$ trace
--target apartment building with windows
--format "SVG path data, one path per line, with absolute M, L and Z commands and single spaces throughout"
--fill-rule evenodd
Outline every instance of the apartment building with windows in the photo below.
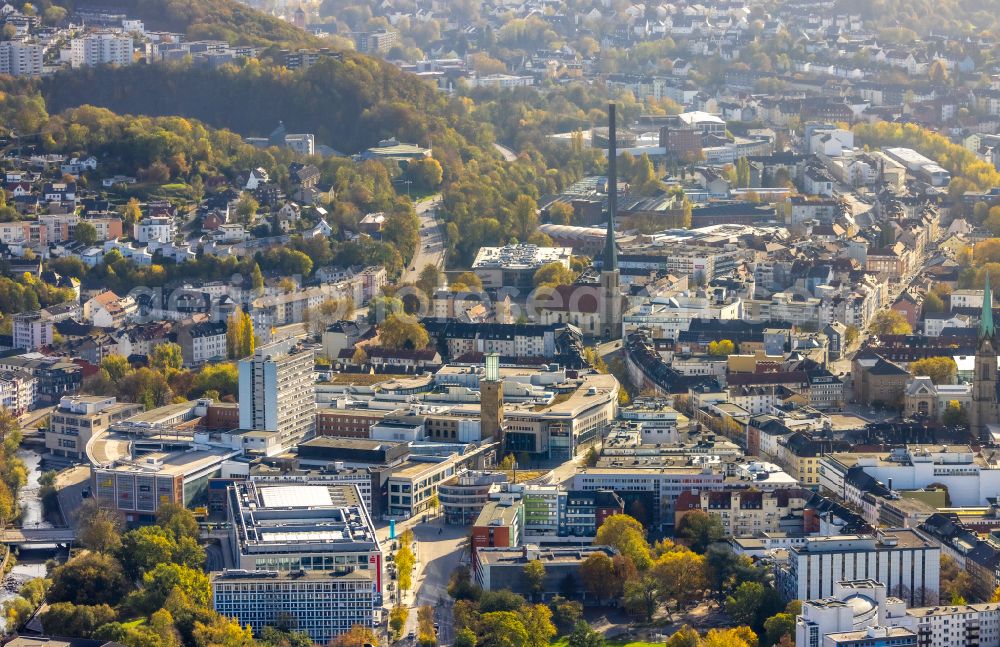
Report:
M 278 449 L 287 448 L 313 435 L 316 423 L 314 352 L 293 347 L 291 341 L 281 341 L 256 348 L 254 355 L 239 361 L 239 383 L 240 427 L 245 430 L 275 433 L 278 441 L 272 445 Z

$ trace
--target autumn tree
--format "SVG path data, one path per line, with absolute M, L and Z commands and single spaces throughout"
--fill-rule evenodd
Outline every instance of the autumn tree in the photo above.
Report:
M 175 343 L 169 342 L 155 345 L 148 357 L 150 367 L 161 372 L 166 373 L 180 370 L 183 365 L 183 360 L 181 347 Z
M 81 244 L 89 246 L 94 245 L 98 240 L 98 233 L 96 228 L 90 223 L 85 221 L 81 221 L 74 227 L 74 239 Z
M 957 364 L 953 358 L 946 356 L 922 358 L 911 363 L 909 369 L 910 373 L 915 376 L 929 376 L 935 385 L 947 385 L 954 384 L 958 374 Z
M 723 340 L 710 342 L 708 348 L 708 354 L 714 356 L 728 356 L 735 353 L 735 344 L 730 340 L 727 339 Z
M 441 281 L 441 273 L 439 268 L 431 263 L 427 263 L 420 271 L 418 278 L 415 285 L 426 294 L 428 298 L 432 298 Z
M 128 226 L 136 223 L 142 218 L 141 205 L 137 198 L 134 197 L 129 199 L 123 209 L 123 220 Z
M 574 212 L 573 208 L 569 203 L 563 202 L 554 202 L 548 206 L 548 215 L 550 222 L 557 224 L 568 225 L 572 223 Z
M 523 573 L 528 590 L 535 596 L 539 595 L 543 590 L 546 574 L 546 570 L 544 564 L 538 559 L 528 561 L 523 568 Z
M 891 309 L 878 312 L 871 320 L 869 327 L 869 332 L 874 335 L 884 336 L 891 335 L 906 335 L 911 334 L 912 328 L 902 313 Z
M 533 277 L 533 282 L 536 287 L 553 287 L 563 285 L 571 285 L 576 278 L 577 274 L 558 261 L 554 261 L 543 265 L 536 271 Z
M 682 547 L 678 547 L 661 555 L 650 567 L 650 573 L 656 579 L 658 591 L 664 601 L 674 600 L 679 611 L 685 608 L 707 588 L 706 569 L 706 561 L 704 557 Z
M 594 552 L 581 563 L 579 573 L 585 589 L 599 602 L 610 599 L 616 590 L 612 559 L 603 552 Z
M 84 503 L 79 515 L 78 539 L 82 545 L 90 550 L 100 553 L 106 553 L 116 551 L 121 543 L 120 531 L 122 523 L 121 516 L 115 511 L 99 506 L 93 498 Z
M 404 314 L 392 314 L 387 317 L 379 324 L 378 331 L 379 343 L 385 347 L 397 349 L 412 349 L 421 350 L 427 347 L 430 341 L 426 328 L 413 316 Z
M 620 514 L 609 517 L 599 528 L 594 541 L 594 545 L 606 545 L 617 549 L 621 555 L 629 557 L 641 572 L 649 566 L 651 559 L 649 545 L 645 537 L 645 530 L 640 522 L 629 515 Z

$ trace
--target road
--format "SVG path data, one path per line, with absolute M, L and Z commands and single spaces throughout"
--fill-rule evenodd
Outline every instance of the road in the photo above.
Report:
M 438 641 L 440 645 L 450 645 L 454 639 L 454 630 L 451 609 L 452 601 L 448 595 L 447 588 L 452 572 L 462 562 L 468 562 L 467 548 L 470 531 L 468 527 L 444 525 L 442 517 L 430 523 L 419 523 L 412 527 L 417 544 L 417 563 L 414 576 L 415 594 L 407 594 L 405 601 L 411 609 L 400 645 L 409 645 L 410 641 L 406 637 L 410 632 L 417 633 L 417 608 L 427 605 L 435 608 L 435 621 L 439 624 Z
M 492 144 L 496 150 L 503 156 L 504 160 L 508 162 L 512 162 L 517 160 L 517 155 L 510 149 L 506 147 L 496 143 Z
M 60 510 L 66 525 L 72 528 L 78 524 L 76 516 L 79 512 L 84 501 L 83 492 L 89 492 L 91 470 L 89 466 L 82 465 L 67 469 L 57 474 L 55 484 Z
M 437 208 L 440 204 L 440 195 L 436 195 L 417 204 L 415 210 L 420 221 L 420 240 L 415 254 L 409 266 L 405 268 L 400 279 L 400 283 L 415 283 L 419 276 L 420 270 L 428 264 L 433 264 L 443 271 L 444 267 L 445 241 L 446 243 L 444 227 L 437 218 Z

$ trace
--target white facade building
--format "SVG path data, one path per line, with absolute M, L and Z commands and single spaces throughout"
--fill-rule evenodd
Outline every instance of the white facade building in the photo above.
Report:
M 259 347 L 252 356 L 239 361 L 240 429 L 277 433 L 278 441 L 271 447 L 287 448 L 313 435 L 315 427 L 315 396 L 314 353 L 310 350 L 295 350 L 287 340 Z
M 38 77 L 42 72 L 44 47 L 39 44 L 14 41 L 0 43 L 0 74 L 5 75 Z
M 130 65 L 133 60 L 133 39 L 129 36 L 106 33 L 92 35 L 76 38 L 71 41 L 70 61 L 73 68 L 108 64 L 122 66 Z

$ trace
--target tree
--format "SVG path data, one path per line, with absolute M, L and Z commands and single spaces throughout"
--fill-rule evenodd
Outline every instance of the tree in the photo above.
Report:
M 258 202 L 250 193 L 245 192 L 241 194 L 236 206 L 236 214 L 240 222 L 245 225 L 252 224 L 260 206 Z
M 113 608 L 106 604 L 94 605 L 77 605 L 67 602 L 60 602 L 49 605 L 40 617 L 45 632 L 51 635 L 74 636 L 89 638 L 97 628 L 115 620 L 116 614 Z
M 701 510 L 694 510 L 684 514 L 677 526 L 676 531 L 677 537 L 682 538 L 691 550 L 700 554 L 705 552 L 710 544 L 720 540 L 726 535 L 720 519 Z
M 930 291 L 925 294 L 923 304 L 923 314 L 937 314 L 945 312 L 945 305 L 943 300 L 937 293 Z
M 525 604 L 518 610 L 518 614 L 528 636 L 525 647 L 547 647 L 556 634 L 556 629 L 552 621 L 552 613 L 549 607 L 543 604 Z
M 736 624 L 758 626 L 762 613 L 765 613 L 768 602 L 768 591 L 763 584 L 756 582 L 742 582 L 726 600 L 725 605 L 725 611 Z
M 706 569 L 706 561 L 704 557 L 684 548 L 679 547 L 660 556 L 650 567 L 650 572 L 657 582 L 658 591 L 664 600 L 672 600 L 676 602 L 678 612 L 686 607 L 694 600 L 707 588 Z
M 563 285 L 570 285 L 576 278 L 576 273 L 559 262 L 555 261 L 541 266 L 535 273 L 533 277 L 534 286 L 539 287 L 543 286 L 552 287 Z
M 176 548 L 176 543 L 166 530 L 158 526 L 147 526 L 134 529 L 123 535 L 121 548 L 118 552 L 120 560 L 126 574 L 133 579 L 138 578 L 158 564 L 170 561 Z
M 182 505 L 177 503 L 168 502 L 160 504 L 156 517 L 156 524 L 170 531 L 177 540 L 187 537 L 197 541 L 201 535 L 198 523 L 193 513 Z
M 524 241 L 535 231 L 538 225 L 538 210 L 537 205 L 534 199 L 527 195 L 521 194 L 515 199 L 510 221 L 513 226 L 513 233 L 519 240 Z
M 453 284 L 461 284 L 466 286 L 466 289 L 473 291 L 481 291 L 483 286 L 482 281 L 478 275 L 470 271 L 465 271 L 458 275 L 453 282 Z
M 544 564 L 538 560 L 532 560 L 527 562 L 523 568 L 523 574 L 528 588 L 535 597 L 542 592 L 546 575 L 546 570 Z
M 647 622 L 651 621 L 655 612 L 660 594 L 656 579 L 650 575 L 644 575 L 639 578 L 625 583 L 623 594 L 623 603 L 626 610 L 631 614 Z
M 555 202 L 548 206 L 548 216 L 551 223 L 558 224 L 567 225 L 571 224 L 574 214 L 573 206 L 565 202 Z
M 52 584 L 48 593 L 48 601 L 53 602 L 68 602 L 79 605 L 98 605 L 102 604 L 117 605 L 129 588 L 128 582 L 119 562 L 109 555 L 92 552 L 83 554 L 52 570 Z
M 106 371 L 111 382 L 116 384 L 122 380 L 132 369 L 127 359 L 123 355 L 114 354 L 106 357 L 101 363 L 101 368 Z
M 897 311 L 889 309 L 878 312 L 871 320 L 869 328 L 869 332 L 874 335 L 884 336 L 891 335 L 906 335 L 911 334 L 912 328 L 906 319 L 904 315 Z
M 427 263 L 420 271 L 419 276 L 416 282 L 416 286 L 420 289 L 430 298 L 432 298 L 436 289 L 440 283 L 441 275 L 439 268 L 431 263 Z
M 708 354 L 714 356 L 728 356 L 735 353 L 735 344 L 730 340 L 722 340 L 720 341 L 713 341 L 709 343 Z
M 402 635 L 402 632 L 405 627 L 409 612 L 409 607 L 402 605 L 396 605 L 391 609 L 390 614 L 389 626 L 396 638 Z
M 413 316 L 402 314 L 392 314 L 384 319 L 378 328 L 379 334 L 378 338 L 381 345 L 388 348 L 401 349 L 407 348 L 419 350 L 426 348 L 430 341 L 426 328 Z
M 942 422 L 945 426 L 954 427 L 963 427 L 969 424 L 967 411 L 958 400 L 952 400 L 947 403 L 941 417 Z
M 947 83 L 948 79 L 948 71 L 943 62 L 939 59 L 935 59 L 928 68 L 928 74 L 931 82 L 939 85 Z
M 361 625 L 353 625 L 347 632 L 342 634 L 330 642 L 330 647 L 363 647 L 366 643 L 376 645 L 380 644 L 378 638 L 374 631 L 369 627 Z
M 595 467 L 599 460 L 600 456 L 595 447 L 591 446 L 588 450 L 584 457 L 583 462 L 586 467 Z
M 591 629 L 587 622 L 581 620 L 576 623 L 572 632 L 567 640 L 568 647 L 605 647 L 605 639 L 601 634 Z
M 436 189 L 441 185 L 443 178 L 443 170 L 440 163 L 433 158 L 424 158 L 420 160 L 411 161 L 408 165 L 406 175 L 416 186 L 419 190 L 428 191 L 432 191 Z
M 685 624 L 676 632 L 670 636 L 665 643 L 665 647 L 700 647 L 701 641 L 699 634 L 696 630 Z
M 123 209 L 123 218 L 125 223 L 129 225 L 135 224 L 142 218 L 141 205 L 138 199 L 133 197 L 126 204 Z
M 764 622 L 764 627 L 766 638 L 766 644 L 770 645 L 774 645 L 779 643 L 783 636 L 795 637 L 796 619 L 795 615 L 785 612 L 773 615 Z
M 480 619 L 481 629 L 479 633 L 482 639 L 478 643 L 480 647 L 527 647 L 529 638 L 528 633 L 518 613 L 510 611 L 498 611 L 483 614 Z
M 858 327 L 852 324 L 846 326 L 845 337 L 845 347 L 848 348 L 852 346 L 857 340 L 860 334 Z
M 84 221 L 79 221 L 74 229 L 74 239 L 81 244 L 89 246 L 94 245 L 98 240 L 98 233 L 96 228 L 91 224 Z
M 737 161 L 736 168 L 736 178 L 738 187 L 742 188 L 746 188 L 750 186 L 750 169 L 749 162 L 746 157 L 742 157 Z
M 143 591 L 137 592 L 136 606 L 148 612 L 161 608 L 176 586 L 196 606 L 206 606 L 210 604 L 211 591 L 207 575 L 199 570 L 192 569 L 182 565 L 171 563 L 160 563 L 150 571 L 146 572 L 142 579 Z
M 395 554 L 395 560 L 397 571 L 398 584 L 400 591 L 406 591 L 412 589 L 412 575 L 415 562 L 415 557 L 410 547 L 408 542 L 401 542 L 402 544 Z
M 710 629 L 702 639 L 699 647 L 755 647 L 758 643 L 758 639 L 755 633 L 746 626 L 727 629 Z
M 957 364 L 953 358 L 946 356 L 924 358 L 911 363 L 909 368 L 912 375 L 917 376 L 926 376 L 930 377 L 932 382 L 937 385 L 945 385 L 954 384 L 957 377 Z
M 170 342 L 155 345 L 148 357 L 150 367 L 163 373 L 169 374 L 172 371 L 177 371 L 181 369 L 183 365 L 183 360 L 181 347 L 175 343 Z
M 599 527 L 594 541 L 594 545 L 606 545 L 617 549 L 621 555 L 629 557 L 640 571 L 645 570 L 651 561 L 648 542 L 646 540 L 643 526 L 638 520 L 628 515 L 621 514 L 611 516 Z
M 251 285 L 254 293 L 259 293 L 263 291 L 265 284 L 264 278 L 259 264 L 255 262 L 251 274 Z
M 585 589 L 599 602 L 610 599 L 615 591 L 614 571 L 612 559 L 603 552 L 594 552 L 580 564 L 579 573 Z
M 453 647 L 477 647 L 477 637 L 475 632 L 466 627 L 457 631 L 453 643 Z
M 100 507 L 93 498 L 84 504 L 78 517 L 79 521 L 78 536 L 81 545 L 91 550 L 101 553 L 113 552 L 121 545 L 120 529 L 121 525 L 121 517 L 115 511 Z

